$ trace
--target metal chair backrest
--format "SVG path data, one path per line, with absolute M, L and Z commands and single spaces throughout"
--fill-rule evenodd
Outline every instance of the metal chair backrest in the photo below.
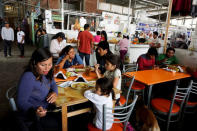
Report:
M 138 71 L 137 70 L 138 68 L 138 64 L 135 64 L 132 63 L 128 64 L 124 64 L 123 67 L 123 73 L 128 72 Z
M 190 85 L 188 85 L 188 88 L 180 88 L 177 86 L 176 86 L 174 94 L 172 100 L 170 107 L 170 109 L 168 115 L 167 126 L 167 130 L 169 128 L 169 124 L 172 113 L 171 114 L 175 100 L 182 102 L 180 104 L 180 110 L 178 114 L 177 120 L 180 120 L 182 109 L 183 111 L 183 107 L 184 101 L 185 101 L 187 96 L 190 89 Z
M 192 81 L 194 80 L 191 80 L 189 86 L 190 84 L 190 89 L 187 96 L 185 103 L 187 104 L 188 100 L 189 101 L 191 93 L 192 94 L 197 95 L 197 83 L 195 82 Z
M 187 99 L 189 98 L 190 94 L 196 94 L 197 96 L 197 83 L 195 81 L 194 83 L 192 79 L 190 82 L 190 84 L 191 88 L 190 88 Z
M 138 64 L 126 64 L 128 65 L 123 65 L 123 73 L 128 72 L 134 72 L 138 70 Z M 129 68 L 126 68 L 127 67 Z
M 137 100 L 138 96 L 136 95 L 132 103 L 127 106 L 126 106 L 111 108 L 106 107 L 106 105 L 103 105 L 103 131 L 106 131 L 106 118 L 108 122 L 109 121 L 110 121 L 114 123 L 124 123 L 124 131 L 126 131 L 126 128 L 127 124 L 132 112 Z M 124 110 L 124 112 L 119 112 L 120 110 Z M 119 120 L 117 121 L 114 120 Z M 114 113 L 111 113 L 112 112 Z
M 14 98 L 16 95 L 16 87 L 10 87 L 6 92 L 6 98 L 7 98 L 12 109 L 12 111 L 17 111 L 17 108 Z
M 132 88 L 133 82 L 134 84 L 135 76 L 133 76 L 131 80 L 131 82 L 128 89 L 126 97 L 126 101 L 125 106 L 127 106 L 130 93 L 130 92 Z

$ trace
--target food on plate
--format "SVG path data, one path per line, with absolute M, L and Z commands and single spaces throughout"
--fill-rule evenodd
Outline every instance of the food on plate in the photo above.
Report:
M 66 72 L 65 76 L 66 74 L 66 77 L 70 77 L 71 76 L 71 72 Z
M 96 81 L 92 81 L 88 82 L 89 87 L 95 87 L 96 85 Z
M 68 77 L 76 76 L 76 73 L 72 72 L 66 72 L 65 76 L 66 74 L 66 77 Z
M 75 69 L 75 72 L 85 72 L 85 69 L 77 68 L 79 69 Z
M 169 68 L 167 69 L 173 70 L 177 72 L 179 72 L 179 68 L 177 66 L 171 65 L 166 66 Z
M 72 84 L 71 83 L 71 87 L 74 89 L 80 90 L 87 89 L 89 87 L 87 83 L 81 82 L 77 82 Z

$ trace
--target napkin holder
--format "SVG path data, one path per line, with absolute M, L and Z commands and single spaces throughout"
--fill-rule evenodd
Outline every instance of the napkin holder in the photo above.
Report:
M 54 77 L 61 79 L 67 79 L 67 78 L 62 71 L 60 71 L 54 75 L 56 76 Z
M 81 75 L 80 75 L 73 81 L 78 82 L 83 82 L 88 83 L 88 81 Z

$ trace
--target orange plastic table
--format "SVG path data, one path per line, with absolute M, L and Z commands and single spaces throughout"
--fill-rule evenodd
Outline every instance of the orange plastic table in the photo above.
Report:
M 159 69 L 157 70 L 148 70 L 133 72 L 128 72 L 124 74 L 125 76 L 130 77 L 134 76 L 135 74 L 135 80 L 136 80 L 149 86 L 148 91 L 149 89 L 148 94 L 149 92 L 148 97 L 148 106 L 149 108 L 150 101 L 152 90 L 152 86 L 155 84 L 161 83 L 169 81 L 178 80 L 185 78 L 192 77 L 189 74 L 177 72 L 178 73 L 172 73 L 174 72 L 167 71 L 163 69 Z
M 67 108 L 74 105 L 84 103 L 88 101 L 89 100 L 85 98 L 83 94 L 84 94 L 84 91 L 82 90 L 76 90 L 69 87 L 64 88 L 60 87 L 58 87 L 58 97 L 56 101 L 56 106 L 61 107 L 62 109 L 62 131 L 67 131 L 67 122 L 68 117 L 71 117 L 80 114 L 90 111 L 90 108 L 87 108 L 74 111 L 70 112 L 67 112 Z M 89 76 L 86 76 L 85 73 L 82 73 L 83 77 L 89 81 L 98 79 L 97 78 L 97 76 L 95 72 L 91 72 Z M 65 79 L 61 79 L 55 78 L 55 80 L 56 82 L 71 81 L 75 79 L 77 77 L 69 77 L 68 79 L 64 80 Z M 64 73 L 67 72 L 64 70 L 60 70 Z

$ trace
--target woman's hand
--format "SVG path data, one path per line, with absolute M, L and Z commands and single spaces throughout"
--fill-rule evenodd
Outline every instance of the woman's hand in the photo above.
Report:
M 55 92 L 51 92 L 51 94 L 50 92 L 47 98 L 47 102 L 50 103 L 54 103 L 55 102 L 57 98 L 57 94 Z
M 159 66 L 158 65 L 154 65 L 153 68 L 154 70 L 158 70 L 159 68 Z
M 39 106 L 36 111 L 37 116 L 42 117 L 46 116 L 47 110 L 40 106 Z
M 67 60 L 69 59 L 69 55 L 67 55 L 62 59 Z

